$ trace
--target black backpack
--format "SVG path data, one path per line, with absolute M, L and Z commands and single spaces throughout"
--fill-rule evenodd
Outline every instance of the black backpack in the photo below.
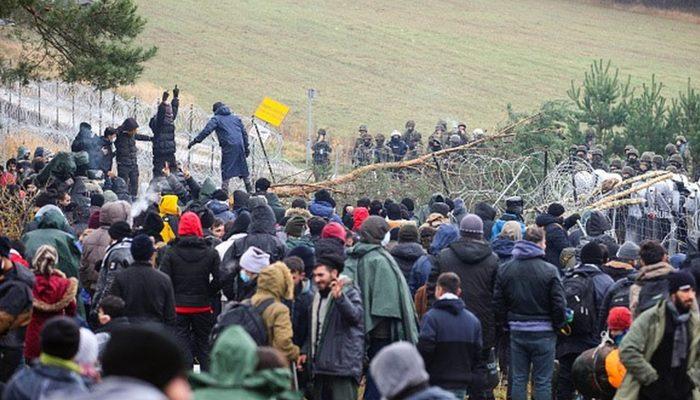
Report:
M 275 301 L 271 298 L 265 300 L 257 306 L 252 306 L 249 299 L 242 302 L 232 302 L 228 304 L 219 316 L 212 330 L 210 338 L 210 345 L 212 346 L 218 337 L 226 328 L 236 325 L 241 326 L 248 333 L 258 346 L 264 346 L 268 345 L 268 341 L 267 330 L 262 315 L 265 310 Z
M 668 282 L 665 277 L 661 277 L 651 280 L 644 281 L 639 292 L 638 301 L 634 316 L 636 317 L 644 311 L 655 306 L 659 301 L 665 298 L 668 294 Z
M 571 309 L 574 315 L 573 320 L 570 325 L 572 336 L 581 335 L 588 335 L 594 332 L 596 326 L 597 314 L 597 310 L 595 298 L 595 290 L 592 275 L 584 272 L 578 272 L 574 270 L 566 274 L 563 282 L 567 303 L 567 307 Z

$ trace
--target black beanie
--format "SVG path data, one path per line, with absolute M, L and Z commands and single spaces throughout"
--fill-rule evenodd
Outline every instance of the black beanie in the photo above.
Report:
M 409 198 L 404 198 L 401 200 L 401 204 L 405 205 L 408 211 L 410 212 L 414 211 L 415 207 L 415 204 L 413 200 Z
M 293 208 L 307 209 L 307 204 L 305 200 L 301 198 L 297 198 L 292 201 L 291 206 Z
M 105 348 L 101 358 L 104 376 L 117 376 L 134 378 L 151 384 L 162 391 L 172 379 L 185 374 L 186 368 L 183 354 L 176 340 L 167 332 L 163 329 L 153 325 L 141 326 L 132 325 L 128 327 L 120 329 L 113 332 Z
M 212 198 L 216 200 L 222 201 L 226 201 L 228 200 L 228 196 L 227 192 L 222 189 L 216 189 L 212 194 Z
M 555 217 L 559 217 L 563 215 L 565 211 L 565 208 L 560 204 L 555 202 L 555 203 L 550 204 L 548 208 L 547 213 Z
M 0 237 L 0 257 L 8 258 L 10 254 L 11 248 L 11 243 L 8 237 L 4 236 Z
M 99 193 L 93 193 L 90 197 L 90 204 L 91 206 L 100 207 L 103 205 L 105 200 L 103 195 Z
M 329 191 L 325 189 L 321 189 L 314 194 L 314 199 L 317 201 L 323 201 L 328 203 L 333 207 L 337 206 Z
M 111 239 L 116 240 L 114 241 L 119 241 L 126 237 L 130 237 L 132 234 L 131 228 L 127 222 L 123 221 L 118 221 L 109 226 L 108 233 Z
M 342 273 L 346 256 L 342 245 L 338 244 L 334 239 L 321 239 L 316 246 L 316 265 L 325 265 L 330 268 L 336 269 L 340 273 Z
M 672 294 L 680 290 L 685 290 L 691 288 L 696 291 L 696 282 L 694 276 L 690 273 L 686 271 L 674 271 L 666 276 L 668 283 L 669 289 L 669 293 Z
M 132 256 L 135 261 L 149 261 L 151 257 L 155 251 L 151 237 L 144 234 L 140 234 L 133 238 L 131 245 L 131 252 Z
M 396 203 L 391 202 L 393 203 L 388 204 L 386 208 L 387 213 L 387 217 L 391 220 L 400 220 L 401 218 L 401 207 Z
M 233 193 L 233 206 L 236 208 L 248 208 L 248 202 L 250 198 L 250 196 L 247 192 L 240 190 L 235 190 Z
M 430 208 L 430 213 L 438 213 L 446 217 L 448 216 L 450 209 L 449 205 L 443 202 L 434 202 Z
M 41 331 L 40 336 L 41 351 L 46 354 L 66 360 L 72 360 L 78 351 L 80 342 L 80 333 L 78 324 L 72 319 L 67 317 L 59 316 L 50 319 L 45 323 Z
M 301 245 L 290 250 L 287 256 L 294 256 L 298 257 L 302 260 L 304 264 L 304 268 L 307 276 L 311 276 L 313 271 L 313 267 L 315 266 L 316 262 L 314 250 L 307 246 Z
M 581 262 L 585 264 L 589 264 L 600 265 L 604 262 L 604 256 L 603 251 L 598 243 L 594 242 L 589 242 L 581 249 L 580 258 Z
M 204 207 L 202 209 L 198 210 L 197 209 L 196 215 L 197 214 L 200 220 L 203 229 L 210 229 L 213 225 L 215 221 L 215 217 L 211 210 L 208 209 Z
M 256 192 L 263 192 L 267 191 L 270 187 L 271 183 L 268 179 L 264 178 L 259 178 L 255 183 L 255 188 Z
M 155 237 L 159 237 L 160 233 L 163 229 L 164 225 L 163 221 L 159 214 L 153 212 L 149 212 L 146 216 L 142 227 L 145 234 Z

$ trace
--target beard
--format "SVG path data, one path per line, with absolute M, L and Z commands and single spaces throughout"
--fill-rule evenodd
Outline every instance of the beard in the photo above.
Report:
M 692 299 L 685 302 L 679 299 L 680 298 L 675 298 L 674 300 L 674 304 L 679 313 L 683 314 L 688 312 L 690 309 L 692 305 Z

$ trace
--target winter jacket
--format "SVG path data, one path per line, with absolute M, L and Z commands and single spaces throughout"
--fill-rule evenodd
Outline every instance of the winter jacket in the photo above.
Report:
M 545 213 L 536 217 L 536 224 L 545 229 L 546 239 L 545 260 L 556 267 L 561 269 L 560 260 L 560 256 L 563 249 L 570 246 L 567 234 L 560 222 L 556 217 Z
M 315 293 L 315 287 L 309 279 L 305 279 L 295 286 L 294 292 L 294 300 L 290 308 L 292 312 L 293 342 L 301 348 L 306 343 L 310 329 L 311 306 Z
M 577 246 L 577 254 L 579 254 L 582 247 L 589 242 L 593 242 L 606 245 L 609 254 L 614 256 L 620 248 L 615 239 L 605 233 L 612 229 L 611 221 L 600 211 L 596 211 L 591 213 L 585 225 L 587 236 L 586 238 L 582 238 Z
M 497 211 L 487 203 L 481 202 L 475 205 L 474 213 L 482 219 L 483 223 L 484 239 L 487 240 L 491 240 L 496 238 L 492 236 L 492 231 Z
M 15 374 L 7 384 L 4 389 L 2 398 L 5 400 L 35 400 L 52 398 L 61 399 L 68 399 L 88 391 L 88 388 L 84 381 L 77 372 L 61 366 L 51 365 L 47 365 L 40 363 L 31 367 L 26 367 Z
M 603 300 L 603 302 L 598 311 L 598 319 L 599 331 L 607 330 L 607 319 L 610 309 L 620 306 L 629 308 L 630 295 L 629 295 L 631 286 L 634 284 L 636 277 L 636 271 L 626 277 L 614 282 L 614 284 L 609 287 Z
M 153 136 L 153 153 L 155 157 L 160 156 L 165 156 L 174 155 L 176 151 L 175 132 L 175 127 L 174 123 L 178 113 L 179 105 L 179 98 L 173 98 L 171 105 L 164 101 L 159 104 L 157 113 L 154 119 L 152 128 Z
M 217 135 L 218 142 L 222 150 L 221 164 L 222 180 L 226 180 L 235 177 L 248 177 L 249 173 L 246 158 L 246 154 L 249 150 L 248 136 L 244 126 L 239 117 L 231 113 L 230 109 L 225 106 L 221 106 L 216 111 L 205 127 L 195 138 L 192 142 L 200 143 L 208 136 L 215 131 Z
M 229 222 L 235 220 L 235 214 L 231 211 L 230 211 L 228 203 L 224 201 L 214 200 L 214 199 L 209 201 L 205 206 L 213 213 L 215 218 L 221 219 L 224 223 Z
M 299 398 L 291 390 L 291 372 L 289 368 L 268 369 L 261 371 L 256 371 L 258 360 L 256 344 L 243 328 L 238 326 L 234 326 L 223 331 L 213 347 L 210 356 L 209 372 L 191 375 L 190 381 L 194 392 L 194 400 L 214 400 L 229 399 L 264 400 L 273 398 L 282 400 Z
M 137 261 L 116 276 L 112 285 L 107 293 L 120 297 L 125 301 L 125 314 L 132 323 L 146 322 L 156 322 L 171 326 L 175 326 L 176 319 L 173 287 L 170 278 L 162 272 L 157 270 L 148 263 Z
M 344 272 L 351 280 L 357 284 L 363 299 L 364 315 L 364 327 L 366 335 L 373 337 L 378 333 L 375 329 L 379 327 L 388 329 L 394 336 L 388 339 L 408 341 L 412 343 L 417 343 L 418 337 L 416 316 L 409 290 L 402 273 L 392 256 L 379 245 L 360 242 L 348 251 Z
M 123 400 L 128 399 L 151 400 L 168 400 L 168 398 L 161 390 L 146 382 L 132 378 L 120 376 L 109 376 L 104 378 L 101 382 L 92 387 L 89 393 L 74 396 L 71 400 L 92 400 L 96 399 L 105 400 Z
M 666 300 L 660 302 L 654 307 L 645 311 L 637 317 L 622 341 L 620 348 L 620 359 L 628 371 L 614 398 L 616 400 L 630 400 L 637 399 L 641 387 L 653 383 L 659 376 L 659 372 L 653 368 L 650 362 L 655 352 L 663 339 L 666 321 Z M 696 307 L 692 307 L 687 331 L 688 335 L 689 352 L 687 362 L 687 374 L 695 386 L 692 392 L 692 400 L 700 400 L 700 357 L 698 357 L 698 349 L 700 349 L 700 321 Z
M 256 195 L 263 196 L 267 200 L 267 204 L 270 206 L 274 213 L 277 223 L 280 223 L 285 216 L 286 209 L 284 207 L 281 203 L 279 197 L 275 193 L 269 192 L 261 192 L 254 194 Z
M 608 275 L 616 282 L 626 277 L 635 272 L 634 267 L 630 264 L 626 262 L 614 260 L 600 267 L 601 271 L 602 271 Z
M 33 297 L 32 292 L 35 281 L 34 275 L 26 268 L 14 263 L 14 268 L 4 273 L 3 278 L 0 282 L 0 348 L 13 348 L 17 349 L 22 347 L 24 343 L 24 329 L 30 322 L 32 311 L 32 307 Z
M 439 252 L 453 242 L 459 239 L 459 233 L 456 227 L 450 224 L 442 224 L 437 230 L 434 236 L 429 249 L 429 254 L 422 255 L 412 266 L 411 275 L 409 281 L 409 286 L 411 290 L 411 294 L 414 295 L 420 287 L 427 283 L 433 264 L 433 259 Z
M 311 329 L 315 333 L 308 336 L 309 340 L 316 336 L 318 343 L 308 343 L 307 347 L 313 346 L 312 370 L 315 375 L 323 375 L 345 377 L 352 377 L 359 383 L 362 375 L 365 347 L 363 321 L 364 323 L 364 313 L 361 296 L 357 287 L 351 282 L 346 281 L 342 290 L 343 294 L 337 299 L 333 298 L 332 294 L 328 294 L 328 306 L 325 319 L 320 321 L 318 315 L 318 306 L 321 296 L 318 292 L 314 295 L 313 304 L 311 308 Z M 317 333 L 317 326 L 322 326 L 320 338 Z
M 100 211 L 100 227 L 91 232 L 83 241 L 83 251 L 80 264 L 80 284 L 94 294 L 102 261 L 106 252 L 112 241 L 109 235 L 108 230 L 111 225 L 117 222 L 130 220 L 131 206 L 126 201 L 119 201 L 104 204 Z
M 426 370 L 430 376 L 430 383 L 445 389 L 462 389 L 469 388 L 480 381 L 476 373 L 482 351 L 482 344 L 481 325 L 477 317 L 465 308 L 464 302 L 460 299 L 443 299 L 435 301 L 431 310 L 426 313 L 422 320 L 419 341 L 417 347 L 426 364 Z
M 635 317 L 640 314 L 642 310 L 637 311 L 639 304 L 640 294 L 644 286 L 648 284 L 653 285 L 660 281 L 665 281 L 666 275 L 674 271 L 673 267 L 667 263 L 663 262 L 642 266 L 637 273 L 634 284 L 630 288 L 629 307 L 634 318 Z M 666 286 L 664 293 L 656 293 L 662 297 L 665 297 L 668 291 Z
M 182 312 L 179 308 L 201 308 L 210 306 L 212 297 L 220 290 L 219 275 L 219 269 L 220 259 L 217 252 L 206 243 L 204 239 L 194 236 L 183 236 L 172 242 L 160 261 L 160 270 L 170 277 L 175 295 L 175 305 L 178 313 Z
M 99 305 L 102 298 L 106 290 L 110 288 L 116 276 L 134 262 L 131 252 L 131 238 L 125 238 L 111 245 L 107 250 L 100 269 L 95 292 L 93 296 L 93 306 Z M 96 316 L 97 307 L 93 307 L 93 312 Z
M 499 325 L 503 325 L 507 322 L 521 322 L 540 321 L 549 322 L 554 331 L 565 324 L 565 318 L 566 300 L 563 286 L 559 274 L 558 269 L 544 260 L 544 251 L 535 244 L 527 241 L 518 241 L 513 250 L 513 259 L 499 268 L 494 293 L 494 304 L 496 317 Z
M 40 353 L 40 333 L 46 321 L 55 316 L 75 316 L 76 312 L 76 296 L 78 288 L 78 282 L 76 278 L 66 278 L 65 274 L 55 269 L 52 274 L 48 276 L 40 275 L 35 275 L 35 285 L 33 289 L 33 310 L 31 319 L 25 335 L 25 344 L 24 355 L 28 360 L 32 360 L 38 357 Z
M 112 170 L 113 162 L 115 155 L 112 142 L 104 137 L 97 137 L 96 140 L 98 144 L 100 151 L 100 155 L 97 161 L 97 169 L 102 170 L 105 175 Z
M 115 142 L 115 153 L 118 166 L 131 167 L 137 168 L 138 164 L 137 155 L 138 157 L 138 150 L 136 145 L 136 141 L 151 141 L 152 139 L 146 135 L 138 134 L 130 135 L 125 131 L 119 129 Z
M 390 254 L 393 256 L 405 278 L 408 283 L 411 277 L 411 273 L 413 266 L 420 257 L 426 254 L 425 251 L 419 243 L 411 242 L 400 242 L 390 250 Z
M 257 206 L 251 212 L 251 221 L 248 230 L 248 234 L 246 237 L 236 240 L 229 250 L 234 255 L 237 261 L 249 247 L 253 246 L 257 247 L 270 255 L 270 262 L 279 261 L 283 259 L 286 253 L 286 247 L 284 243 L 278 239 L 276 235 L 274 214 L 272 210 L 269 206 Z
M 71 145 L 71 151 L 74 153 L 83 152 L 87 152 L 89 159 L 89 169 L 98 169 L 101 163 L 103 155 L 101 148 L 101 137 L 94 135 L 89 124 L 85 123 L 80 123 L 79 132 Z
M 342 224 L 341 218 L 336 214 L 333 206 L 329 203 L 325 201 L 321 201 L 313 200 L 309 206 L 309 212 L 314 216 L 322 217 L 330 222 L 337 222 Z
M 500 234 L 506 222 L 511 221 L 515 221 L 519 223 L 521 227 L 522 234 L 524 237 L 526 228 L 521 216 L 514 214 L 507 213 L 503 213 L 499 219 L 494 222 L 491 232 L 491 240 L 497 238 Z
M 461 297 L 469 311 L 475 314 L 481 323 L 484 348 L 489 349 L 495 346 L 495 320 L 492 300 L 499 259 L 492 251 L 489 243 L 485 241 L 471 240 L 462 238 L 441 251 L 436 258 L 436 267 L 439 274 L 450 272 L 456 273 L 460 277 L 462 293 Z
M 44 187 L 53 181 L 64 182 L 75 175 L 76 169 L 77 169 L 73 154 L 65 152 L 58 152 L 55 156 L 35 177 L 35 182 L 38 187 Z
M 274 299 L 273 303 L 266 308 L 262 315 L 267 331 L 269 345 L 277 349 L 290 361 L 294 361 L 299 357 L 300 349 L 292 342 L 293 334 L 292 323 L 290 317 L 290 310 L 283 302 L 283 300 L 292 300 L 294 287 L 290 272 L 285 264 L 278 262 L 263 269 L 258 276 L 256 293 L 251 299 L 252 306 L 257 306 L 267 299 Z
M 28 259 L 33 259 L 35 253 L 41 245 L 51 245 L 57 250 L 58 256 L 57 268 L 64 273 L 70 278 L 73 277 L 78 278 L 79 267 L 81 254 L 75 242 L 75 238 L 71 234 L 67 233 L 70 229 L 65 218 L 60 211 L 54 210 L 49 210 L 41 216 L 37 229 L 27 233 L 22 237 L 22 241 L 26 248 L 26 255 Z
M 499 264 L 503 264 L 508 261 L 512 259 L 512 252 L 515 245 L 515 241 L 508 239 L 498 238 L 492 242 L 492 248 L 494 253 L 498 256 L 499 260 Z

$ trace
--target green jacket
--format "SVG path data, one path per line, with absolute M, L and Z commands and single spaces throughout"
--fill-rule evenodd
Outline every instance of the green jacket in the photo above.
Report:
M 35 178 L 36 186 L 43 187 L 50 183 L 50 180 L 53 176 L 61 181 L 65 181 L 73 176 L 77 168 L 76 163 L 72 154 L 65 152 L 59 152 L 39 173 Z
M 658 377 L 658 373 L 649 362 L 662 340 L 666 321 L 666 299 L 654 307 L 645 311 L 637 317 L 620 345 L 620 360 L 627 370 L 625 377 L 614 398 L 616 400 L 634 400 L 638 398 L 641 387 L 654 382 Z M 694 384 L 693 399 L 700 400 L 700 358 L 698 354 L 700 339 L 700 320 L 697 309 L 692 308 L 688 329 L 690 344 L 690 352 L 688 360 L 688 375 Z
M 53 246 L 57 250 L 58 258 L 58 269 L 62 272 L 69 278 L 73 277 L 78 278 L 78 274 L 80 263 L 81 253 L 75 243 L 75 239 L 72 234 L 67 233 L 70 229 L 64 216 L 58 210 L 49 210 L 39 219 L 38 228 L 27 233 L 21 239 L 26 248 L 27 259 L 31 260 L 40 246 L 45 244 Z
M 344 274 L 357 284 L 360 289 L 363 301 L 364 313 L 364 327 L 366 336 L 377 326 L 381 319 L 386 318 L 393 319 L 392 333 L 394 340 L 408 341 L 415 344 L 418 340 L 417 317 L 408 286 L 402 273 L 392 256 L 380 245 L 364 243 L 360 242 L 348 251 L 348 257 L 345 264 Z
M 224 331 L 213 346 L 210 356 L 210 369 L 209 373 L 191 374 L 190 381 L 194 390 L 194 400 L 258 400 L 269 399 L 292 400 L 301 399 L 301 394 L 290 390 L 291 382 L 291 371 L 285 368 L 256 371 L 258 361 L 257 348 L 255 343 L 241 326 L 232 326 Z
M 207 177 L 202 184 L 200 190 L 198 199 L 203 201 L 204 200 L 209 200 L 214 192 L 217 188 L 216 186 L 210 177 Z

